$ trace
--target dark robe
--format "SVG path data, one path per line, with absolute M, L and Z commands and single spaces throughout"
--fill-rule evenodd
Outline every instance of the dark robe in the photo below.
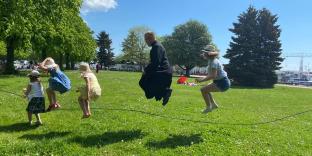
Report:
M 170 88 L 172 80 L 172 69 L 168 60 L 165 49 L 159 42 L 155 41 L 156 42 L 152 43 L 152 48 L 150 52 L 150 62 L 146 68 L 143 70 L 145 71 L 141 78 L 139 83 L 140 87 L 144 90 L 146 98 L 150 99 L 155 97 L 156 100 L 159 100 L 166 96 L 166 94 L 171 94 L 171 90 Z

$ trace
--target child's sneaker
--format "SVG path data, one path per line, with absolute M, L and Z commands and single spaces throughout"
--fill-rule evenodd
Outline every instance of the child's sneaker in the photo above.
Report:
M 38 121 L 34 124 L 37 126 L 43 125 L 42 124 L 42 122 L 40 121 Z
M 206 113 L 211 112 L 211 109 L 207 107 L 207 108 L 202 111 L 203 114 L 208 114 Z
M 216 103 L 213 103 L 211 109 L 211 110 L 215 109 L 219 107 Z

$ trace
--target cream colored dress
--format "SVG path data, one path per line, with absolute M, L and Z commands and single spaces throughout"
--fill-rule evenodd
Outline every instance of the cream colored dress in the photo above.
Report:
M 86 72 L 88 73 L 84 73 L 80 76 L 83 78 L 88 78 L 90 83 L 90 98 L 91 100 L 95 100 L 101 96 L 101 88 L 97 79 L 95 75 L 91 72 Z M 81 94 L 81 97 L 84 99 L 88 99 L 87 94 L 87 89 L 86 85 L 84 85 L 80 87 L 79 90 Z

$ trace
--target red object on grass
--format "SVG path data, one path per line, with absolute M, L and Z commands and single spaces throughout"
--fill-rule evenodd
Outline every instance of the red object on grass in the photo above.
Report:
M 177 81 L 178 84 L 185 84 L 187 80 L 187 77 L 183 76 L 181 76 Z

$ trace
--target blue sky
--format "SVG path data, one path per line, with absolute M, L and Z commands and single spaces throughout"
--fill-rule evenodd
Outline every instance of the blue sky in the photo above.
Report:
M 113 42 L 114 54 L 121 54 L 121 43 L 127 35 L 130 28 L 137 26 L 146 26 L 150 28 L 160 36 L 172 33 L 175 26 L 182 24 L 191 19 L 194 19 L 206 24 L 213 37 L 213 41 L 221 51 L 222 56 L 228 47 L 232 34 L 228 29 L 233 27 L 232 23 L 237 21 L 237 17 L 251 5 L 259 9 L 264 7 L 270 10 L 273 14 L 277 14 L 279 18 L 278 23 L 282 31 L 280 39 L 282 43 L 283 56 L 294 55 L 298 53 L 303 53 L 312 54 L 312 12 L 311 8 L 312 4 L 312 0 L 300 0 L 296 1 L 292 0 L 84 0 L 81 16 L 95 33 L 95 35 L 101 31 L 105 31 L 109 33 Z M 294 70 L 298 70 L 299 66 L 300 58 L 292 57 L 287 57 L 282 65 L 283 69 Z M 312 57 L 304 58 L 304 70 L 312 69 Z M 222 58 L 221 61 L 225 63 L 228 61 Z

